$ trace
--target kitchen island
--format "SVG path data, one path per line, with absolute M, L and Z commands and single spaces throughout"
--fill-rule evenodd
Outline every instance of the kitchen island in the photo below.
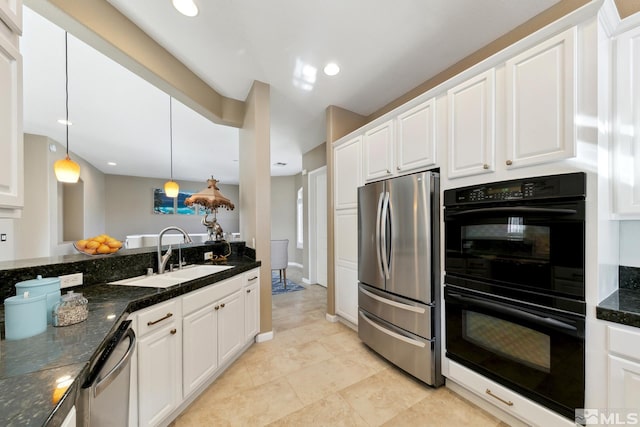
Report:
M 259 267 L 261 263 L 255 260 L 254 252 L 248 248 L 245 253 L 243 246 L 223 263 L 233 268 L 166 288 L 141 287 L 106 284 L 113 278 L 71 289 L 82 293 L 89 300 L 89 315 L 86 321 L 73 325 L 57 328 L 49 325 L 44 333 L 23 340 L 11 341 L 1 340 L 0 349 L 0 426 L 59 426 L 69 411 L 74 406 L 77 393 L 83 382 L 90 364 L 102 350 L 111 335 L 122 321 L 131 313 L 188 293 Z M 194 245 L 191 249 L 198 253 L 194 258 L 204 249 L 211 250 L 211 246 Z M 56 264 L 50 264 L 49 269 L 63 268 Z M 113 257 L 109 261 L 126 263 Z M 125 253 L 116 258 L 126 258 Z M 0 316 L 4 317 L 4 307 Z M 10 273 L 4 270 L 5 276 Z

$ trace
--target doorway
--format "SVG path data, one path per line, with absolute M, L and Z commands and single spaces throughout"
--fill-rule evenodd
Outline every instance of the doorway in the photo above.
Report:
M 327 285 L 327 178 L 326 165 L 310 172 L 308 176 L 309 200 L 309 278 L 311 283 L 316 283 L 326 287 Z

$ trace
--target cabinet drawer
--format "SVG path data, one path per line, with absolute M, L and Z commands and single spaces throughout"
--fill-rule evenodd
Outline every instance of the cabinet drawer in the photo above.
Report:
M 137 320 L 138 329 L 137 332 L 139 336 L 144 336 L 145 334 L 165 326 L 170 323 L 175 321 L 181 318 L 179 299 L 173 299 L 169 301 L 155 305 L 138 313 Z
M 241 289 L 243 285 L 244 275 L 238 275 L 234 277 L 220 282 L 215 283 L 200 290 L 190 293 L 183 297 L 183 303 L 182 308 L 185 315 L 208 305 Z
M 250 286 L 257 283 L 259 284 L 260 282 L 260 269 L 256 268 L 245 273 L 245 286 Z
M 617 354 L 631 359 L 640 360 L 640 330 L 637 331 L 629 330 L 619 327 L 608 326 L 608 334 L 609 352 Z

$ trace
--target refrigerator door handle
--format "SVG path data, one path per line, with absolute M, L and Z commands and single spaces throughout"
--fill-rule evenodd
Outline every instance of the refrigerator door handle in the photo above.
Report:
M 383 201 L 384 197 L 384 193 L 380 193 L 378 202 L 376 220 L 376 238 L 375 242 L 377 246 L 376 251 L 377 264 L 380 275 L 384 277 L 384 273 L 382 265 L 381 252 L 382 247 L 381 244 L 381 224 Z
M 382 214 L 380 218 L 380 233 L 381 235 L 380 250 L 382 254 L 383 261 L 382 263 L 384 271 L 384 276 L 386 280 L 390 279 L 389 267 L 389 256 L 387 252 L 387 220 L 389 212 L 389 192 L 385 192 L 384 197 L 382 209 Z
M 373 327 L 383 333 L 395 339 L 417 347 L 423 348 L 427 345 L 420 341 L 414 339 L 410 337 L 391 330 L 379 324 L 371 319 L 367 314 L 360 310 L 360 313 L 363 319 Z

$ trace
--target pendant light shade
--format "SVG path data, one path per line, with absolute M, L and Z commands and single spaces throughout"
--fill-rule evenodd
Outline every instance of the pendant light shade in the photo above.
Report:
M 80 166 L 69 158 L 69 128 L 70 124 L 69 120 L 68 95 L 68 33 L 65 31 L 65 100 L 66 118 L 65 122 L 66 130 L 66 158 L 56 161 L 54 165 L 54 170 L 56 178 L 59 182 L 68 183 L 78 183 L 80 172 Z
M 65 183 L 77 183 L 79 179 L 80 170 L 80 166 L 75 162 L 70 159 L 68 154 L 65 159 L 57 160 L 54 164 L 54 170 L 57 181 Z
M 170 96 L 170 180 L 164 184 L 164 191 L 167 197 L 171 197 L 174 198 L 178 196 L 179 190 L 179 186 L 173 179 L 173 169 L 172 146 L 172 99 Z

